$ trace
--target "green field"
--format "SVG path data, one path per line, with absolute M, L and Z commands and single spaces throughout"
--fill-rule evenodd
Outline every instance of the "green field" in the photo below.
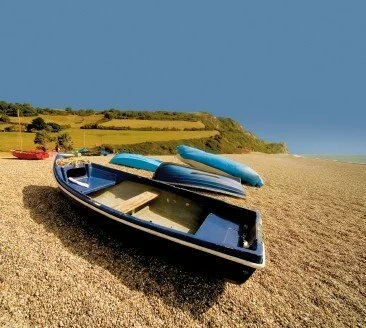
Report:
M 48 122 L 52 122 L 57 123 L 61 125 L 69 125 L 73 128 L 81 127 L 81 126 L 86 124 L 95 123 L 104 117 L 104 115 L 100 114 L 91 115 L 87 116 L 71 115 L 44 115 L 40 114 L 42 115 L 37 116 L 43 118 L 48 124 Z M 35 117 L 20 117 L 21 124 L 22 123 L 31 123 L 34 118 L 37 118 Z M 18 123 L 18 118 L 16 117 L 10 117 L 10 121 L 14 123 Z
M 73 142 L 75 148 L 84 146 L 84 134 L 85 136 L 85 147 L 92 147 L 99 146 L 102 144 L 120 145 L 127 144 L 135 144 L 148 141 L 152 142 L 157 141 L 163 141 L 187 139 L 193 139 L 206 138 L 217 134 L 217 131 L 136 131 L 131 130 L 125 131 L 89 129 L 85 130 L 74 128 L 65 131 L 71 134 Z M 15 132 L 0 132 L 0 151 L 8 151 L 11 149 L 18 149 L 20 146 L 20 142 L 19 133 Z M 33 142 L 35 135 L 34 133 L 22 133 L 23 150 L 34 149 L 35 146 Z
M 181 130 L 186 129 L 193 129 L 191 128 L 199 129 L 205 127 L 203 123 L 199 121 L 187 121 L 177 120 L 173 121 L 165 120 L 149 120 L 127 119 L 115 119 L 108 121 L 101 124 L 100 125 L 105 127 L 109 127 L 113 126 L 118 127 L 130 127 L 131 129 L 136 128 L 157 128 L 161 129 L 166 128 L 176 128 Z
M 174 121 L 168 120 L 149 120 L 127 119 L 113 119 L 113 120 L 102 123 L 101 126 L 108 127 L 113 126 L 118 127 L 143 128 L 157 128 L 161 129 L 165 128 L 190 129 L 198 129 L 206 127 L 201 121 L 186 121 L 178 120 Z M 101 114 L 89 115 L 90 116 L 69 115 L 41 115 L 37 116 L 43 118 L 47 122 L 54 122 L 63 125 L 69 124 L 72 128 L 79 128 L 84 125 L 97 123 L 99 121 L 105 116 Z M 20 117 L 20 123 L 30 123 L 36 117 Z M 10 117 L 10 121 L 13 123 L 18 123 L 18 117 Z

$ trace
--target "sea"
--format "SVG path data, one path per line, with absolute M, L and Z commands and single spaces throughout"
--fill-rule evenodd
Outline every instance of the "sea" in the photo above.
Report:
M 350 163 L 365 164 L 366 164 L 366 155 L 336 155 L 316 154 L 302 154 L 298 155 L 294 155 L 294 156 L 299 157 L 308 157 L 320 159 L 325 159 L 335 161 Z

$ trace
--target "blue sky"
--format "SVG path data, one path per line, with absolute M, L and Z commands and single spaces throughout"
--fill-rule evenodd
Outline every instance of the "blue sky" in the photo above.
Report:
M 185 111 L 208 111 L 215 115 L 232 117 L 263 139 L 271 141 L 285 141 L 293 153 L 366 153 L 366 1 L 360 1 L 127 1 L 8 1 L 0 1 L 0 70 L 0 99 L 12 102 L 28 102 L 36 106 L 59 108 L 70 106 L 76 108 L 163 109 Z

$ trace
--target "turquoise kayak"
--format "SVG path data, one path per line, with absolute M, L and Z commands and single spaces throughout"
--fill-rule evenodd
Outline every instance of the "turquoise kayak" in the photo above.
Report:
M 262 179 L 258 173 L 251 168 L 247 166 L 221 156 L 210 153 L 191 147 L 183 145 L 177 146 L 177 149 L 179 158 L 185 163 L 204 171 L 223 175 L 227 175 L 237 177 L 241 179 L 241 182 L 252 186 L 261 187 L 264 183 Z
M 134 168 L 141 169 L 153 172 L 157 171 L 156 170 L 162 162 L 161 161 L 144 156 L 136 154 L 124 153 L 119 153 L 114 156 L 110 161 L 110 163 L 120 165 L 126 166 Z

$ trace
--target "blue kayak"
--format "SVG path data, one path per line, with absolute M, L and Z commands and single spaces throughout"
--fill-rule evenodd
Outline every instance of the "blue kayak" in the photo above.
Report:
M 184 162 L 192 166 L 201 170 L 218 174 L 232 176 L 240 178 L 241 182 L 252 186 L 261 187 L 264 183 L 262 179 L 259 174 L 249 167 L 234 161 L 221 156 L 205 152 L 201 150 L 191 147 L 183 145 L 177 146 L 177 149 L 179 158 Z
M 153 179 L 169 183 L 178 186 L 200 190 L 211 191 L 237 197 L 243 198 L 245 195 L 243 187 L 241 184 L 239 179 L 235 180 L 229 177 L 209 173 L 185 166 L 172 163 L 162 163 L 155 172 Z
M 157 171 L 156 170 L 162 162 L 161 161 L 144 156 L 136 154 L 124 153 L 119 153 L 114 156 L 110 161 L 110 163 L 115 164 L 122 165 L 134 168 L 141 169 L 153 172 Z

